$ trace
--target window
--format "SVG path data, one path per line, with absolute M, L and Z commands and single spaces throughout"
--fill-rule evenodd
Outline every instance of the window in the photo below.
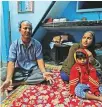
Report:
M 94 11 L 99 12 L 97 11 L 102 11 L 102 1 L 78 1 L 77 4 L 77 12 L 90 12 Z

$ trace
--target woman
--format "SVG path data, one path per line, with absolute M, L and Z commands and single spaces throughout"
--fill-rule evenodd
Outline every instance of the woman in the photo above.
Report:
M 80 42 L 81 43 L 77 43 L 72 46 L 69 51 L 68 56 L 63 63 L 60 74 L 63 81 L 67 81 L 68 82 L 69 81 L 69 77 L 68 76 L 70 72 L 71 67 L 75 64 L 74 55 L 75 51 L 80 48 L 88 49 L 89 50 L 88 55 L 92 57 L 90 57 L 91 60 L 90 60 L 94 65 L 95 61 L 96 60 L 92 60 L 94 59 L 93 57 L 96 57 L 95 50 L 95 33 L 92 31 L 88 31 L 86 32 L 85 32 Z

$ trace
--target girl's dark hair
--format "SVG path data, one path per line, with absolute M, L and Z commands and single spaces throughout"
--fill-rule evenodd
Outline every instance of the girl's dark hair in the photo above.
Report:
M 84 52 L 77 51 L 76 54 L 76 59 L 79 58 L 87 58 L 86 54 L 82 53 Z

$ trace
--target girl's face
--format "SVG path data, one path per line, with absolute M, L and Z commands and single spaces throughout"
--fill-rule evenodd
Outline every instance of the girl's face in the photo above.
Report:
M 84 65 L 87 63 L 87 59 L 85 58 L 77 58 L 76 60 L 79 64 Z
M 90 46 L 93 41 L 93 37 L 91 33 L 90 32 L 86 32 L 82 38 L 82 44 L 85 48 L 86 47 Z

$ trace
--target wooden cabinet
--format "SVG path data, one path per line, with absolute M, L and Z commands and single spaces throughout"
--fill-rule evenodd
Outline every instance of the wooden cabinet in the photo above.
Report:
M 51 54 L 50 52 L 51 56 L 50 54 L 52 60 L 56 63 L 54 64 L 57 64 L 58 66 L 59 63 L 64 61 L 68 55 L 68 54 L 70 47 L 69 45 L 55 44 L 53 48 L 52 50 L 51 48 Z

